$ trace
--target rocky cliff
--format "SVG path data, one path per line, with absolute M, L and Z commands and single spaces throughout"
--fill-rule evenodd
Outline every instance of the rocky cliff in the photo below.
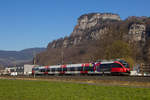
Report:
M 66 62 L 67 64 L 69 60 L 70 61 L 72 62 L 80 58 L 84 58 L 84 60 L 86 56 L 87 60 L 84 61 L 88 61 L 92 53 L 91 53 L 94 47 L 95 51 L 97 46 L 96 47 L 97 42 L 95 41 L 101 41 L 102 43 L 102 37 L 103 39 L 106 34 L 108 37 L 108 39 L 113 40 L 117 39 L 122 40 L 129 43 L 130 44 L 134 44 L 138 45 L 135 47 L 141 47 L 143 49 L 147 43 L 148 38 L 149 40 L 150 28 L 150 18 L 146 17 L 137 17 L 133 16 L 129 17 L 125 20 L 121 20 L 119 15 L 110 13 L 91 13 L 89 14 L 85 14 L 81 16 L 78 18 L 78 22 L 73 31 L 69 37 L 62 38 L 54 41 L 48 44 L 47 51 L 37 55 L 37 59 L 36 59 L 38 64 L 58 64 L 56 63 L 60 62 L 62 53 L 62 48 L 64 49 L 65 47 L 65 51 L 63 52 L 66 57 Z M 55 55 L 55 61 L 52 61 Z M 82 62 L 82 60 L 78 60 L 80 61 L 75 61 L 78 62 Z M 109 35 L 112 35 L 111 39 L 110 37 L 109 39 Z M 81 57 L 76 57 L 76 55 L 80 56 Z M 71 58 L 69 55 L 72 55 Z
M 55 40 L 47 46 L 49 47 L 47 48 L 57 48 L 62 46 L 66 47 L 73 46 L 77 45 L 86 40 L 95 40 L 99 39 L 102 34 L 106 33 L 107 29 L 107 24 L 109 24 L 111 22 L 121 21 L 120 16 L 116 14 L 106 13 L 89 13 L 91 14 L 87 14 L 83 15 L 78 18 L 78 22 L 70 36 L 71 37 L 67 37 L 63 39 L 58 39 L 57 41 Z

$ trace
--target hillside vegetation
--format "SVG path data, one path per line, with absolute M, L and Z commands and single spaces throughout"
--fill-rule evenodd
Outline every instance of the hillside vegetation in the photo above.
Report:
M 114 59 L 118 58 L 125 59 L 129 62 L 133 64 L 137 62 L 140 63 L 138 62 L 150 63 L 150 48 L 149 44 L 150 40 L 149 35 L 150 37 L 150 18 L 148 17 L 139 17 L 131 16 L 124 20 L 121 20 L 119 15 L 115 14 L 107 13 L 89 13 L 91 14 L 86 14 L 81 16 L 78 18 L 78 22 L 73 31 L 69 37 L 64 37 L 49 43 L 47 47 L 47 50 L 37 55 L 35 59 L 37 64 L 42 65 L 48 65 L 61 64 L 74 63 L 91 62 L 96 61 L 100 59 Z

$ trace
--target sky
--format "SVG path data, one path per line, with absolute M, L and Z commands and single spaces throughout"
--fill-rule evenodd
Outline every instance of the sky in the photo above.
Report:
M 91 13 L 96 12 L 103 13 L 107 12 L 108 13 L 115 13 L 120 15 L 121 19 L 125 19 L 129 16 L 150 16 L 150 0 L 0 0 L 0 50 L 14 50 L 18 51 L 23 49 L 37 47 L 47 47 L 48 43 L 56 39 L 58 39 L 62 37 L 69 36 L 73 30 L 74 27 L 77 23 L 77 18 L 83 14 Z

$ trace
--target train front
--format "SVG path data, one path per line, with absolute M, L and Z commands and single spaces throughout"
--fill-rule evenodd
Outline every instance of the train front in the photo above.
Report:
M 130 68 L 129 64 L 125 61 L 123 60 L 118 61 L 123 65 L 124 73 L 129 75 L 130 73 Z

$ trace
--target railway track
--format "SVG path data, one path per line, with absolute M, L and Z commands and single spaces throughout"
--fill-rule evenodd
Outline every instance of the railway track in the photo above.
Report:
M 86 76 L 88 75 L 82 76 L 83 75 L 79 76 L 72 76 L 74 75 L 66 76 L 59 76 L 53 75 L 55 76 L 34 76 L 36 77 L 32 76 L 0 76 L 0 77 L 7 78 L 5 79 L 10 78 L 17 78 L 15 79 L 20 78 L 24 78 L 39 79 L 46 79 L 61 80 L 84 80 L 82 81 L 87 80 L 102 81 L 117 81 L 132 82 L 148 82 L 149 84 L 150 80 L 150 77 L 143 77 L 139 76 L 141 77 L 133 76 Z
M 97 80 L 108 81 L 106 80 L 113 81 L 122 81 L 137 82 L 150 82 L 150 77 L 138 77 L 124 76 L 47 76 L 44 78 L 50 78 L 63 79 L 67 79 L 82 80 Z M 41 77 L 40 75 L 39 77 L 43 78 L 44 76 Z

